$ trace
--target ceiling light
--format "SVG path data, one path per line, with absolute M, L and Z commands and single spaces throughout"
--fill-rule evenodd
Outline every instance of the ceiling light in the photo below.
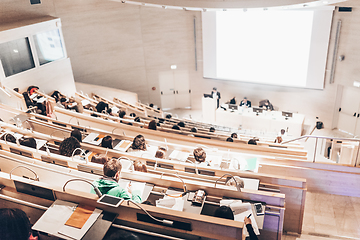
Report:
M 171 65 L 171 69 L 173 70 L 177 69 L 177 65 Z

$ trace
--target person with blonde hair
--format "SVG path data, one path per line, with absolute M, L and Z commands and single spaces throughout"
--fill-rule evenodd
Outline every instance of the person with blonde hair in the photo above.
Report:
M 140 161 L 138 160 L 134 162 L 134 170 L 136 171 L 143 172 L 147 172 L 147 166 L 143 163 Z

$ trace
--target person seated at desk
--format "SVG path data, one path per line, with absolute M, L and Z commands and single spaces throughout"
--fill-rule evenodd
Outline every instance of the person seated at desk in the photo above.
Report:
M 230 100 L 229 104 L 236 104 L 236 97 L 234 97 Z
M 130 200 L 131 199 L 137 203 L 141 203 L 141 195 L 140 197 L 141 192 L 138 190 L 131 192 L 131 189 L 128 189 L 129 193 L 133 196 L 130 197 L 128 193 L 124 189 L 119 186 L 118 182 L 120 179 L 120 175 L 122 167 L 122 166 L 119 160 L 115 159 L 111 159 L 106 162 L 105 163 L 103 167 L 104 176 L 101 178 L 93 182 L 93 185 L 97 187 L 100 191 L 102 194 L 106 194 L 122 198 L 126 200 Z M 91 189 L 91 193 L 95 193 L 94 189 Z
M 144 136 L 139 134 L 139 135 L 136 136 L 133 140 L 133 142 L 131 146 L 131 149 L 134 150 L 146 151 L 147 150 L 146 143 Z
M 124 110 L 120 110 L 119 113 L 119 118 L 125 118 L 123 117 L 127 114 L 126 113 Z
M 206 158 L 206 153 L 203 149 L 199 147 L 199 148 L 194 149 L 193 154 L 195 159 L 195 163 L 200 165 L 209 166 L 211 165 L 206 161 L 205 162 Z
M 256 139 L 250 139 L 248 142 L 248 144 L 253 145 L 257 145 Z
M 82 136 L 81 132 L 77 129 L 75 129 L 71 132 L 71 136 L 76 138 L 81 144 L 82 141 Z
M 231 208 L 227 206 L 222 206 L 218 208 L 215 211 L 214 216 L 219 218 L 230 219 L 228 220 L 233 220 L 235 219 L 234 216 L 233 212 Z
M 151 120 L 148 125 L 148 129 L 155 130 L 157 130 L 157 124 L 155 120 Z
M 232 137 L 229 137 L 225 140 L 228 142 L 234 142 Z
M 0 208 L 0 239 L 13 240 L 37 240 L 38 236 L 34 237 L 32 232 L 30 223 L 29 219 L 26 214 L 23 210 L 14 208 L 15 209 L 9 208 Z
M 252 226 L 251 219 L 247 217 L 244 218 L 244 223 L 246 226 L 247 230 L 249 234 L 249 237 L 246 237 L 246 239 L 253 240 L 258 240 L 258 238 L 254 231 Z
M 179 126 L 175 124 L 176 125 L 173 125 L 172 129 L 175 130 L 181 130 Z
M 147 166 L 145 164 L 138 160 L 136 160 L 134 164 L 134 170 L 136 171 L 143 172 L 147 172 Z
M 181 123 L 180 121 L 177 125 L 180 127 L 185 127 L 185 123 L 181 121 Z
M 70 98 L 68 102 L 66 98 L 61 98 L 59 102 L 56 103 L 56 107 L 57 106 L 61 108 L 72 110 L 75 110 L 76 112 L 80 112 L 78 107 L 78 103 L 75 102 L 75 100 L 71 99 Z
M 72 156 L 75 149 L 81 147 L 80 143 L 76 138 L 71 136 L 71 137 L 64 139 L 61 143 L 59 147 L 59 154 L 65 156 L 70 157 Z
M 239 138 L 238 137 L 237 133 L 232 133 L 231 136 L 231 138 L 235 139 Z
M 274 109 L 273 105 L 272 105 L 268 99 L 264 99 L 266 100 L 261 100 L 259 103 L 259 107 L 265 109 L 263 110 L 273 111 Z
M 111 136 L 108 135 L 104 137 L 101 142 L 101 147 L 107 148 L 109 149 L 113 149 L 112 142 L 113 144 L 113 140 Z
M 190 132 L 197 133 L 197 129 L 198 128 L 195 127 L 191 128 Z
M 251 101 L 248 100 L 247 97 L 243 97 L 245 98 L 241 101 L 239 106 L 242 106 L 249 107 L 250 109 L 251 105 Z
M 19 143 L 20 145 L 36 149 L 37 144 L 35 139 L 31 137 L 23 137 L 19 139 Z
M 214 127 L 210 127 L 209 131 L 211 132 L 215 132 L 215 128 Z
M 244 188 L 244 182 L 240 177 L 236 176 L 233 177 L 235 178 L 229 178 L 227 179 L 225 184 L 227 185 L 225 186 L 231 186 L 236 187 L 239 192 L 240 190 L 240 188 Z

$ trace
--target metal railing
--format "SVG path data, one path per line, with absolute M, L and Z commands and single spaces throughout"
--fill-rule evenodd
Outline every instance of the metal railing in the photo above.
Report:
M 355 168 L 358 164 L 358 160 L 360 147 L 360 139 L 356 138 L 335 137 L 320 136 L 310 135 L 309 135 L 305 135 L 303 136 L 286 141 L 284 141 L 280 144 L 284 144 L 300 140 L 306 138 L 305 142 L 306 141 L 310 138 L 316 139 L 313 157 L 313 162 L 315 163 L 316 154 L 317 152 L 318 140 L 321 139 L 328 139 L 333 141 L 331 142 L 337 141 L 341 141 L 358 142 L 358 143 L 355 162 L 354 165 Z

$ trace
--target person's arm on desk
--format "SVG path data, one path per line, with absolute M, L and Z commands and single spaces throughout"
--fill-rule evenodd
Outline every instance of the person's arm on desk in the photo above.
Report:
M 248 230 L 250 240 L 258 240 L 258 238 L 254 231 L 251 223 L 251 219 L 247 217 L 245 217 L 244 220 L 245 226 L 246 224 L 247 232 Z

